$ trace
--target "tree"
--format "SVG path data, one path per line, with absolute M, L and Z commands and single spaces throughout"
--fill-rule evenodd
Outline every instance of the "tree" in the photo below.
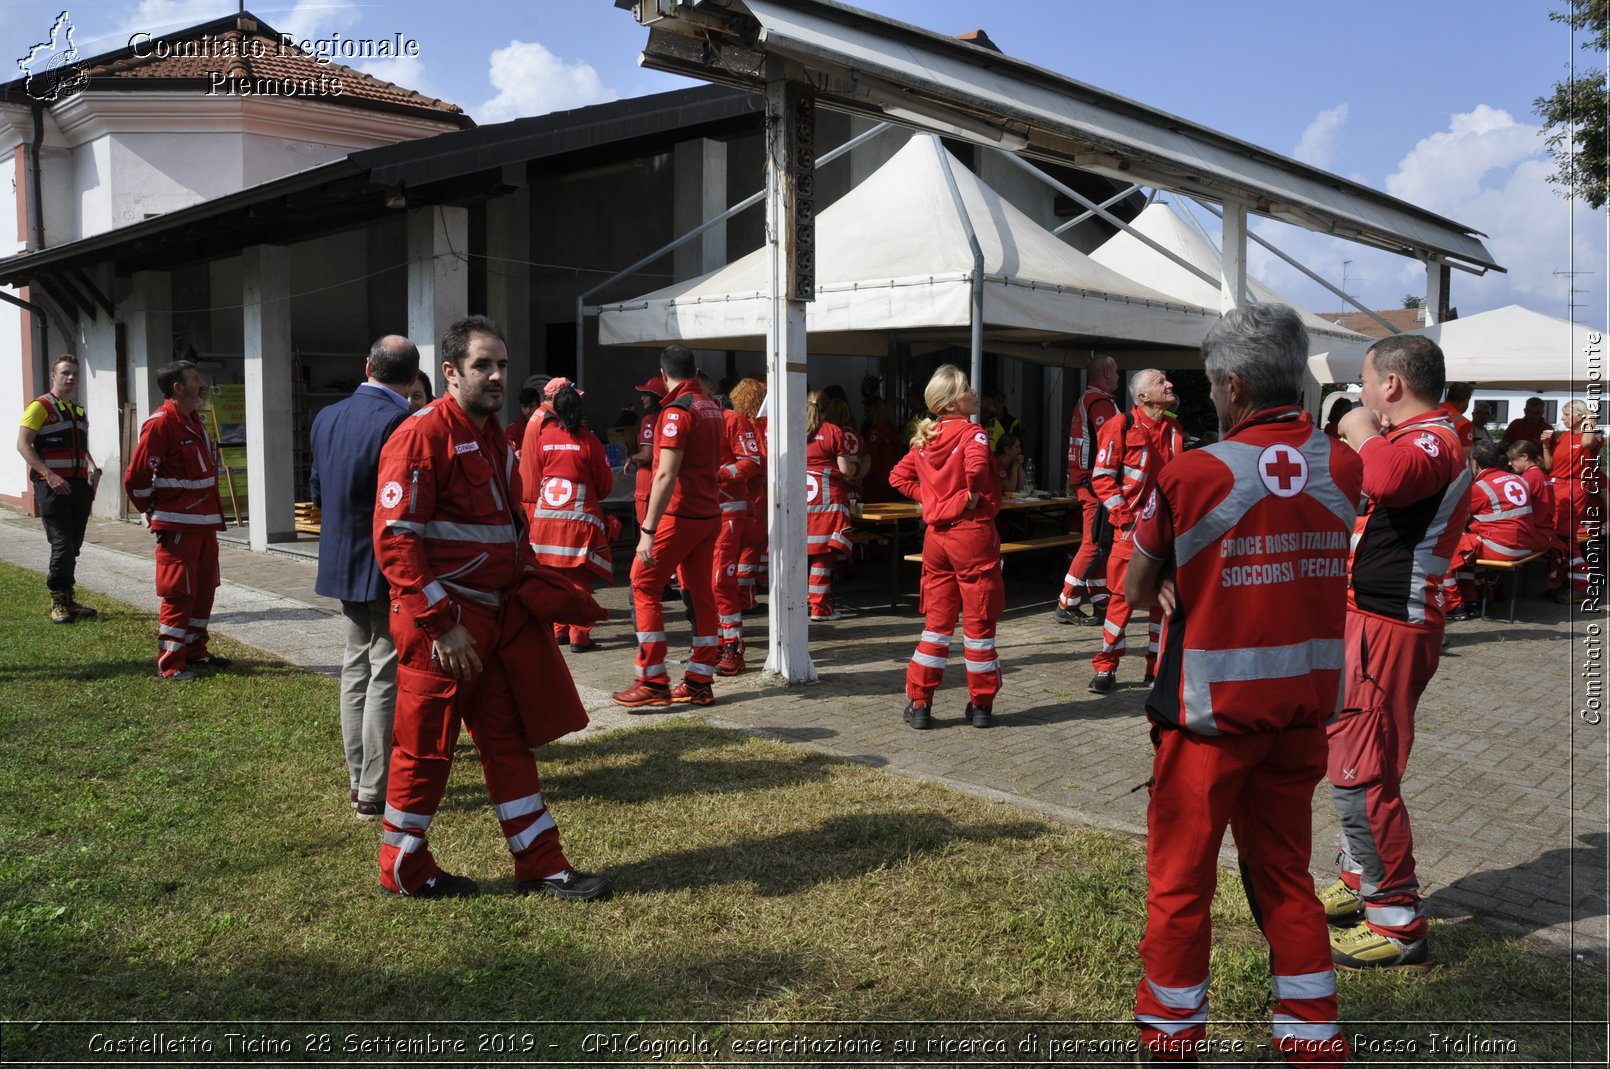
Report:
M 1564 196 L 1579 196 L 1595 209 L 1602 208 L 1610 198 L 1610 91 L 1602 65 L 1591 72 L 1572 67 L 1566 80 L 1555 84 L 1553 95 L 1537 98 L 1533 106 L 1544 122 L 1546 140 L 1557 167 L 1550 181 L 1564 187 Z M 1570 11 L 1550 13 L 1550 20 L 1569 24 L 1573 30 L 1588 32 L 1581 48 L 1601 55 L 1610 49 L 1610 0 L 1570 0 Z
M 1418 309 L 1422 307 L 1425 299 L 1421 296 L 1410 294 L 1405 294 L 1401 300 L 1401 306 L 1405 309 Z

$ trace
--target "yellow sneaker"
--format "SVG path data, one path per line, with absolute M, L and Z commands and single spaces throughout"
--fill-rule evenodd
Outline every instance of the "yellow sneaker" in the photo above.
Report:
M 1360 923 L 1355 927 L 1331 933 L 1330 939 L 1333 961 L 1338 968 L 1357 969 L 1403 967 L 1422 969 L 1430 967 L 1428 939 L 1406 941 L 1383 935 L 1370 928 L 1367 923 Z
M 1322 890 L 1316 892 L 1318 898 L 1324 906 L 1327 922 L 1333 925 L 1350 925 L 1356 921 L 1361 920 L 1364 912 L 1364 902 L 1359 892 L 1350 887 L 1338 878 L 1334 883 Z

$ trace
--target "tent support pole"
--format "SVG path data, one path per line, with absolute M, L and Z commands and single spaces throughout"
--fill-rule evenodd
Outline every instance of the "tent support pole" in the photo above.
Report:
M 930 134 L 940 162 L 955 208 L 964 228 L 973 260 L 971 291 L 970 383 L 975 390 L 982 392 L 982 366 L 984 311 L 984 263 L 982 250 L 959 190 L 948 156 L 938 134 Z M 973 419 L 977 423 L 981 418 L 975 413 Z
M 1209 274 L 1167 248 L 1134 229 L 1127 223 L 1068 186 L 1056 180 L 1029 162 L 1014 154 L 1003 153 L 1008 160 L 1056 191 L 1062 193 L 1092 212 L 1217 289 L 1221 284 L 1221 279 Z
M 1054 228 L 1053 233 L 1059 235 L 1096 215 L 1098 209 L 1105 210 L 1121 202 L 1142 188 L 1139 184 L 1133 184 L 1094 207 L 1088 209 L 1076 217 Z
M 1259 235 L 1248 228 L 1245 232 L 1247 237 L 1272 253 L 1286 263 L 1362 312 L 1394 334 L 1400 332 L 1394 326 L 1376 313 Z M 1223 216 L 1219 209 L 1208 203 L 1193 197 L 1191 199 L 1216 217 L 1222 220 Z
M 765 671 L 790 683 L 809 683 L 817 680 L 808 640 L 805 435 L 804 428 L 807 359 L 806 302 L 814 293 L 814 211 L 800 212 L 801 178 L 808 192 L 813 186 L 814 97 L 808 84 L 788 80 L 774 70 L 766 90 L 766 238 L 771 260 L 771 294 L 766 356 L 768 424 L 767 428 L 768 524 L 771 576 L 768 598 L 769 642 Z
M 587 303 L 597 294 L 613 284 L 631 275 L 765 199 L 768 191 L 764 189 L 753 194 L 610 276 L 577 297 L 576 321 L 577 325 L 576 347 L 577 385 L 584 388 L 585 382 L 582 376 L 584 339 L 583 324 L 584 316 L 597 313 L 597 308 Z M 816 161 L 817 167 L 826 164 L 846 154 L 890 127 L 890 123 L 880 123 L 829 151 Z

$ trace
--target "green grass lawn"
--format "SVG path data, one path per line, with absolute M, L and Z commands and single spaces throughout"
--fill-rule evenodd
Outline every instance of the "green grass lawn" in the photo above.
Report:
M 347 801 L 333 682 L 220 640 L 238 670 L 179 687 L 154 676 L 154 617 L 97 597 L 101 620 L 55 628 L 44 619 L 37 575 L 0 565 L 0 604 L 30 607 L 0 620 L 0 1003 L 5 1059 L 84 1059 L 91 1034 L 184 1036 L 186 1026 L 29 1026 L 28 1021 L 709 1022 L 644 1026 L 639 1032 L 711 1043 L 703 1061 L 732 1063 L 733 1040 L 838 1036 L 882 1042 L 880 1061 L 903 1061 L 894 1039 L 911 1038 L 910 1062 L 934 1062 L 933 1037 L 1024 1040 L 1060 1038 L 1132 1037 L 1131 1016 L 1144 897 L 1143 846 L 820 754 L 678 719 L 543 750 L 544 786 L 574 861 L 613 878 L 614 900 L 590 905 L 511 896 L 510 864 L 466 738 L 431 842 L 444 866 L 479 879 L 486 893 L 472 901 L 404 901 L 380 894 L 376 870 L 377 825 L 355 821 Z M 1467 923 L 1434 926 L 1435 969 L 1418 975 L 1344 974 L 1340 985 L 1346 1032 L 1416 1045 L 1425 1061 L 1431 1032 L 1515 1039 L 1517 1055 L 1448 1057 L 1467 1064 L 1540 1060 L 1604 1063 L 1604 973 Z M 1213 1036 L 1255 1045 L 1267 1039 L 1268 957 L 1235 880 L 1226 878 L 1215 908 Z M 626 1054 L 584 1053 L 582 1025 L 495 1029 L 459 1024 L 428 1031 L 463 1036 L 489 1060 L 632 1061 Z M 292 1038 L 299 1059 L 337 1058 L 347 1037 L 426 1032 L 417 1026 L 276 1025 L 237 1030 Z M 854 1024 L 864 1022 L 1004 1022 L 995 1024 Z M 794 1060 L 834 1060 L 819 1048 Z M 170 1050 L 171 1062 L 206 1056 Z M 1250 1060 L 1277 1060 L 1254 1045 Z

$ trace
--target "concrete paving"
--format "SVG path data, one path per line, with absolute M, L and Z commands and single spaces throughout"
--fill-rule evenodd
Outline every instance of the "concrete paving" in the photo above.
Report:
M 898 612 L 887 610 L 887 565 L 868 566 L 864 580 L 840 585 L 846 619 L 812 628 L 812 654 L 822 679 L 815 686 L 783 687 L 762 677 L 765 614 L 744 621 L 754 653 L 751 672 L 717 683 L 718 704 L 706 709 L 634 716 L 611 705 L 607 693 L 629 684 L 634 649 L 624 586 L 602 588 L 598 597 L 614 617 L 595 631 L 600 649 L 568 658 L 597 733 L 669 715 L 692 715 L 1008 802 L 1062 821 L 1141 836 L 1144 822 L 1150 755 L 1140 657 L 1125 659 L 1117 692 L 1102 697 L 1086 693 L 1098 629 L 1059 626 L 1048 618 L 1062 562 L 1049 559 L 1014 567 L 998 639 L 1006 679 L 992 730 L 974 730 L 959 719 L 966 699 L 959 657 L 938 696 L 934 730 L 912 732 L 900 720 L 904 668 L 922 625 L 909 598 Z M 1414 822 L 1419 872 L 1433 918 L 1473 918 L 1503 933 L 1532 936 L 1590 960 L 1603 961 L 1610 942 L 1610 909 L 1607 905 L 1607 726 L 1584 720 L 1583 707 L 1602 698 L 1604 615 L 1593 618 L 1533 596 L 1522 600 L 1517 620 L 1454 624 L 1441 667 L 1422 701 L 1405 793 Z M 312 671 L 337 673 L 343 641 L 338 605 L 313 593 L 316 543 L 305 541 L 264 554 L 225 542 L 212 630 Z M 79 584 L 155 613 L 151 534 L 135 524 L 95 520 L 79 563 Z M 0 509 L 0 558 L 42 572 L 48 551 L 36 520 Z M 1332 876 L 1337 825 L 1323 783 L 1315 799 L 1315 876 Z M 678 611 L 666 613 L 673 658 L 685 651 L 689 629 Z M 1130 649 L 1145 649 L 1145 620 L 1140 616 L 1130 629 Z M 902 575 L 907 591 L 916 589 L 915 566 Z M 21 607 L 44 615 L 48 602 L 41 586 L 39 605 Z

